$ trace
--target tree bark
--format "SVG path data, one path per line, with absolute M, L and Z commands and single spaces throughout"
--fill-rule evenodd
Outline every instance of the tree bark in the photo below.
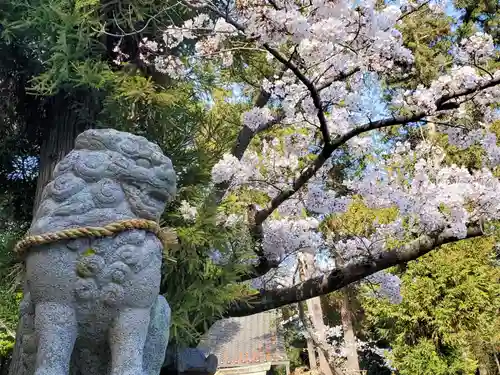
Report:
M 39 158 L 39 172 L 37 180 L 37 187 L 33 210 L 34 215 L 38 207 L 44 187 L 52 178 L 54 168 L 69 152 L 73 148 L 75 139 L 80 132 L 95 126 L 97 116 L 101 110 L 101 101 L 99 95 L 94 92 L 81 90 L 70 95 L 63 92 L 58 93 L 48 101 L 48 108 L 46 108 L 46 128 L 42 142 Z M 16 340 L 9 369 L 9 375 L 32 375 L 26 371 L 23 361 L 22 339 L 23 327 L 26 317 L 20 316 L 20 320 L 16 334 Z M 24 294 L 28 291 L 25 284 L 23 290 Z
M 488 367 L 487 365 L 483 363 L 479 363 L 478 370 L 479 368 L 479 374 L 482 375 L 489 375 Z
M 37 181 L 37 186 L 33 208 L 34 215 L 40 203 L 42 193 L 45 186 L 52 179 L 53 171 L 58 162 L 62 160 L 73 148 L 75 139 L 78 134 L 87 129 L 95 127 L 96 118 L 101 109 L 100 101 L 98 95 L 91 91 L 81 91 L 70 95 L 63 92 L 57 94 L 50 101 L 50 106 L 47 110 L 47 126 L 43 136 L 39 158 L 39 169 Z
M 356 375 L 360 374 L 360 370 L 356 344 L 356 338 L 353 325 L 351 302 L 353 291 L 351 287 L 347 286 L 343 291 L 343 296 L 341 306 L 341 318 L 343 330 L 347 359 L 346 367 L 348 375 Z
M 316 370 L 317 368 L 317 361 L 315 348 L 314 341 L 309 336 L 306 341 L 307 343 L 309 366 L 310 370 Z M 303 302 L 299 302 L 298 305 L 299 315 L 304 325 L 307 323 L 303 306 L 304 304 Z
M 309 364 L 310 370 L 316 370 L 317 368 L 317 361 L 314 343 L 312 340 L 313 339 L 308 338 L 307 341 L 307 345 Z
M 307 309 L 311 319 L 315 333 L 318 335 L 318 340 L 321 342 L 326 342 L 326 326 L 324 322 L 323 314 L 320 297 L 316 297 L 306 301 Z M 313 276 L 314 264 L 314 258 L 312 254 L 308 253 L 304 253 L 301 257 L 302 269 L 301 275 L 304 279 L 308 279 Z M 320 372 L 325 375 L 334 375 L 329 363 L 322 348 L 318 348 L 319 366 Z

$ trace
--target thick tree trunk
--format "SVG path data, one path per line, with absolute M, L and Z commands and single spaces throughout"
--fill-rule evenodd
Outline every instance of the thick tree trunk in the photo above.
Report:
M 341 305 L 341 316 L 347 360 L 346 366 L 347 374 L 352 375 L 356 375 L 360 374 L 359 362 L 356 345 L 356 337 L 354 331 L 351 308 L 352 288 L 348 286 L 343 291 L 343 297 Z
M 33 209 L 33 215 L 38 207 L 44 187 L 52 178 L 53 171 L 57 163 L 63 159 L 73 147 L 76 136 L 84 130 L 94 127 L 97 116 L 101 109 L 99 97 L 92 92 L 78 92 L 69 96 L 63 92 L 57 95 L 51 100 L 51 104 L 47 111 L 47 126 L 41 146 L 39 158 L 39 172 L 37 180 L 37 186 Z
M 68 95 L 62 92 L 54 96 L 49 102 L 46 112 L 46 130 L 42 141 L 39 158 L 39 171 L 36 194 L 32 212 L 35 213 L 39 204 L 44 187 L 52 178 L 54 168 L 58 162 L 62 160 L 73 147 L 76 136 L 84 130 L 95 126 L 97 116 L 101 110 L 101 98 L 96 93 L 89 91 L 81 91 Z M 12 358 L 9 370 L 9 375 L 32 375 L 23 363 L 22 337 L 24 330 L 29 323 L 29 318 L 25 316 L 20 316 Z M 27 290 L 25 285 L 24 294 Z

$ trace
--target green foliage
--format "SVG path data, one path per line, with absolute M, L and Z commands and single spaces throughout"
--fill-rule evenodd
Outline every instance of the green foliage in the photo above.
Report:
M 14 343 L 16 328 L 18 317 L 18 308 L 21 298 L 21 293 L 15 292 L 16 280 L 16 269 L 13 264 L 10 250 L 14 242 L 20 237 L 20 233 L 14 230 L 7 229 L 0 233 L 0 324 L 0 357 L 8 355 L 12 349 Z
M 172 322 L 171 333 L 176 343 L 192 345 L 196 343 L 201 333 L 205 332 L 214 321 L 220 319 L 224 311 L 230 303 L 247 292 L 249 288 L 244 284 L 236 284 L 237 279 L 247 270 L 243 263 L 252 256 L 252 243 L 247 230 L 243 226 L 224 231 L 217 224 L 218 213 L 214 206 L 201 206 L 195 223 L 182 223 L 181 218 L 176 218 L 171 215 L 167 219 L 171 222 L 177 222 L 176 230 L 179 238 L 180 245 L 173 248 L 168 252 L 168 257 L 173 261 L 166 261 L 164 265 L 164 273 L 161 291 L 167 298 L 172 308 Z M 219 263 L 214 262 L 215 258 L 219 258 Z
M 440 251 L 429 254 L 410 264 L 402 277 L 402 290 L 403 302 L 399 304 L 392 304 L 385 300 L 365 297 L 364 304 L 367 320 L 378 334 L 390 342 L 392 349 L 391 359 L 401 374 L 423 375 L 438 374 L 474 374 L 478 361 L 484 361 L 500 344 L 500 269 L 492 263 L 492 248 L 494 244 L 494 238 L 479 238 L 444 246 Z
M 451 29 L 450 25 L 452 21 L 450 17 L 444 17 L 435 13 L 424 7 L 423 9 L 412 14 L 404 18 L 399 28 L 405 38 L 403 40 L 406 47 L 410 49 L 414 54 L 415 62 L 415 70 L 412 79 L 409 81 L 411 86 L 418 84 L 423 84 L 428 85 L 431 81 L 451 67 L 452 59 L 448 51 L 451 46 L 450 33 L 451 35 Z
M 99 23 L 96 13 L 100 5 L 97 1 L 80 2 L 72 3 L 65 0 L 54 0 L 47 2 L 38 2 L 12 1 L 10 10 L 5 13 L 5 17 L 1 22 L 4 26 L 2 37 L 10 42 L 26 38 L 31 43 L 36 43 L 36 47 L 39 54 L 38 58 L 42 61 L 45 70 L 33 78 L 31 90 L 41 95 L 51 95 L 59 89 L 76 81 L 78 77 L 76 68 L 81 61 L 89 56 L 89 52 L 99 49 L 97 42 Z
M 362 236 L 366 237 L 372 234 L 375 229 L 375 223 L 383 224 L 387 224 L 395 220 L 397 217 L 398 212 L 396 208 L 372 209 L 366 206 L 361 199 L 355 199 L 349 206 L 346 212 L 342 214 L 334 215 L 322 222 L 323 229 L 338 236 Z
M 494 38 L 495 43 L 498 43 L 500 36 L 499 19 L 498 15 L 499 9 L 498 1 L 494 0 L 485 0 L 481 1 L 467 0 L 455 0 L 453 2 L 455 7 L 463 10 L 463 14 L 461 18 L 462 22 L 458 31 L 460 36 L 469 34 L 474 28 L 474 26 L 479 26 Z

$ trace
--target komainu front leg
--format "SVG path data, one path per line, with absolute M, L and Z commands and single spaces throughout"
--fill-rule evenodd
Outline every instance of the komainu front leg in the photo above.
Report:
M 77 325 L 75 312 L 73 306 L 52 302 L 42 302 L 35 305 L 35 327 L 38 338 L 38 344 L 35 375 L 67 375 L 69 372 L 69 367 L 71 356 L 77 335 Z
M 143 361 L 144 375 L 159 375 L 164 362 L 169 339 L 169 333 L 171 318 L 171 311 L 169 305 L 163 296 L 159 295 L 151 310 L 150 317 L 150 321 L 147 339 L 145 346 Z
M 150 308 L 127 308 L 120 311 L 110 330 L 109 339 L 112 361 L 111 375 L 143 375 L 143 355 L 150 318 Z

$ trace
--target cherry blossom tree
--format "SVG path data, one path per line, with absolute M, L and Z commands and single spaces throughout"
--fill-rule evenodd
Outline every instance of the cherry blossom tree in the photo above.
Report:
M 383 5 L 370 1 L 331 1 L 245 0 L 234 2 L 184 1 L 182 5 L 197 12 L 197 16 L 181 25 L 165 28 L 162 42 L 143 41 L 144 60 L 181 77 L 189 77 L 194 67 L 210 64 L 229 68 L 242 50 L 264 56 L 266 67 L 274 73 L 262 80 L 254 93 L 254 106 L 241 114 L 242 126 L 233 147 L 212 169 L 212 199 L 222 203 L 229 197 L 243 202 L 249 190 L 266 197 L 265 204 L 249 204 L 247 211 L 226 209 L 221 215 L 227 217 L 227 226 L 239 220 L 246 222 L 257 244 L 255 250 L 257 260 L 247 279 L 265 275 L 299 252 L 319 253 L 323 249 L 336 249 L 344 261 L 307 280 L 291 285 L 263 289 L 241 302 L 234 303 L 226 313 L 231 316 L 248 315 L 326 294 L 369 276 L 387 287 L 389 294 L 397 290 L 397 280 L 378 271 L 418 258 L 446 243 L 488 234 L 488 224 L 500 218 L 500 184 L 496 173 L 500 160 L 500 149 L 491 126 L 499 118 L 500 72 L 497 68 L 498 48 L 488 34 L 479 31 L 451 47 L 453 66 L 427 86 L 419 85 L 411 89 L 389 88 L 379 100 L 382 111 L 371 110 L 363 93 L 368 83 L 379 85 L 389 78 L 397 76 L 404 80 L 413 69 L 414 58 L 410 49 L 406 48 L 398 26 L 406 15 L 426 6 L 431 12 L 442 12 L 445 5 L 437 1 Z M 379 225 L 371 236 L 346 239 L 330 238 L 319 230 L 323 218 L 344 211 L 354 199 L 360 198 L 371 208 L 395 207 L 399 214 L 390 224 Z M 417 142 L 403 142 L 386 130 L 393 128 L 402 134 L 416 128 L 424 129 L 430 125 L 452 144 L 463 149 L 479 145 L 487 155 L 481 170 L 472 171 L 445 162 L 445 151 L 425 136 Z M 196 40 L 195 56 L 184 60 L 167 53 L 185 39 Z M 332 188 L 339 175 L 346 193 Z M 369 166 L 355 169 L 357 165 L 371 158 Z M 185 205 L 183 211 L 191 216 L 195 212 Z M 377 151 L 382 136 L 384 152 Z M 341 164 L 346 157 L 353 163 Z

